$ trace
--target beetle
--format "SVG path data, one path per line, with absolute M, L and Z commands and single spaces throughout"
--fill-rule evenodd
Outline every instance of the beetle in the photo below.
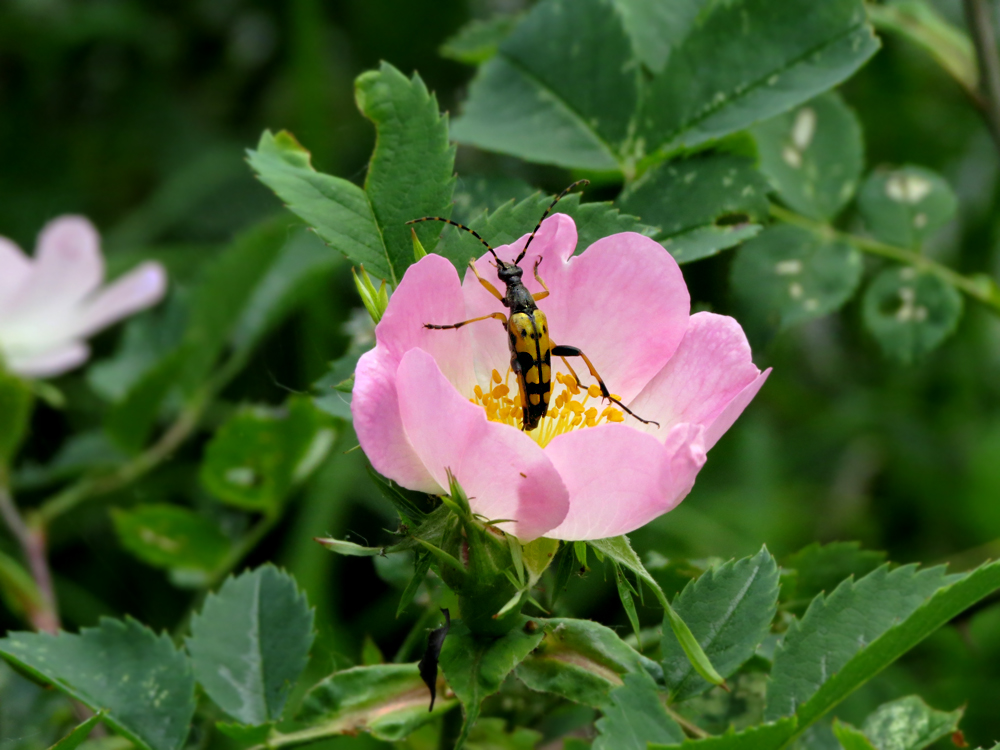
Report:
M 507 332 L 511 357 L 511 368 L 517 378 L 522 409 L 522 431 L 532 431 L 547 413 L 551 395 L 551 356 L 560 357 L 577 383 L 582 382 L 566 358 L 580 357 L 599 386 L 601 396 L 644 424 L 653 424 L 659 427 L 659 423 L 639 417 L 612 395 L 591 361 L 583 351 L 577 347 L 553 343 L 549 334 L 547 318 L 536 303 L 551 294 L 537 271 L 542 258 L 537 258 L 532 273 L 544 291 L 532 294 L 522 282 L 523 270 L 519 265 L 542 223 L 560 200 L 578 186 L 590 184 L 588 180 L 578 180 L 558 194 L 546 210 L 513 263 L 502 261 L 491 246 L 475 230 L 452 220 L 437 216 L 423 217 L 406 223 L 410 225 L 426 221 L 437 221 L 452 225 L 473 235 L 484 245 L 496 261 L 498 279 L 505 285 L 505 293 L 501 293 L 491 282 L 480 275 L 472 258 L 469 265 L 481 285 L 511 311 L 509 316 L 499 312 L 451 324 L 423 324 L 426 329 L 457 329 L 472 323 L 489 319 L 499 320 Z

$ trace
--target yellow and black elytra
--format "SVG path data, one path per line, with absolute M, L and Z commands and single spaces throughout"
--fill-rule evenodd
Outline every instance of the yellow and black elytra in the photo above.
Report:
M 538 272 L 541 256 L 534 263 L 533 274 L 544 290 L 533 295 L 522 282 L 523 270 L 519 265 L 542 223 L 559 201 L 577 186 L 589 184 L 588 180 L 579 180 L 568 187 L 557 196 L 546 210 L 513 263 L 501 261 L 491 246 L 475 231 L 461 224 L 442 217 L 423 217 L 406 223 L 413 224 L 425 221 L 437 221 L 447 223 L 472 234 L 483 244 L 496 260 L 498 279 L 505 284 L 506 291 L 503 295 L 491 282 L 481 277 L 471 258 L 469 264 L 480 283 L 510 311 L 509 317 L 500 312 L 456 323 L 443 325 L 427 323 L 424 327 L 430 329 L 456 329 L 471 323 L 492 318 L 501 321 L 508 335 L 512 370 L 517 378 L 523 415 L 523 431 L 533 430 L 547 413 L 551 394 L 551 356 L 560 357 L 577 383 L 581 382 L 566 357 L 580 357 L 598 384 L 602 397 L 613 403 L 644 424 L 659 424 L 637 416 L 611 394 L 589 358 L 577 347 L 554 344 L 550 338 L 546 316 L 535 304 L 550 294 Z

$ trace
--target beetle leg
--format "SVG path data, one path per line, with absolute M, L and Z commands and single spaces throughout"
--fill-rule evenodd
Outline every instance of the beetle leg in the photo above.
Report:
M 481 277 L 475 265 L 474 259 L 470 259 L 469 266 L 481 285 L 495 297 L 502 302 L 504 301 L 504 297 L 491 282 Z
M 423 328 L 432 329 L 455 329 L 460 328 L 470 323 L 484 320 L 492 318 L 501 321 L 506 329 L 507 323 L 507 317 L 502 313 L 496 312 L 491 314 L 464 321 L 454 324 L 443 325 L 429 324 L 424 324 Z
M 552 354 L 561 357 L 578 384 L 579 378 L 566 360 L 566 357 L 580 357 L 587 366 L 591 375 L 596 379 L 600 389 L 602 397 L 615 404 L 637 420 L 645 424 L 652 424 L 660 427 L 659 423 L 651 420 L 645 420 L 634 413 L 619 400 L 612 396 L 590 359 L 577 347 L 562 345 L 554 345 L 551 350 Z
M 542 256 L 540 256 L 535 260 L 533 271 L 534 277 L 543 288 L 543 292 L 536 293 L 532 295 L 534 300 L 538 301 L 550 295 L 550 291 L 538 273 L 538 267 L 542 260 Z

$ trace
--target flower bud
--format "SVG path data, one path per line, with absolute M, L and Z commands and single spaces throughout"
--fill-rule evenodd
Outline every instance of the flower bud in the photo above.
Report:
M 381 285 L 377 290 L 362 264 L 359 273 L 352 267 L 352 273 L 355 285 L 360 297 L 375 324 L 379 323 L 388 305 L 389 297 L 385 282 L 381 281 Z

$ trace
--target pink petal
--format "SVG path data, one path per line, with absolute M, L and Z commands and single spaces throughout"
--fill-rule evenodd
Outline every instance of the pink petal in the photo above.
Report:
M 691 301 L 681 272 L 674 258 L 652 239 L 629 231 L 601 239 L 577 256 L 572 255 L 576 237 L 575 225 L 569 217 L 559 213 L 546 220 L 520 265 L 525 269 L 525 284 L 532 293 L 542 291 L 532 275 L 535 258 L 543 257 L 539 272 L 552 294 L 538 303 L 547 317 L 553 342 L 578 347 L 590 358 L 610 390 L 628 402 L 661 370 L 677 348 L 686 330 Z M 478 283 L 467 273 L 464 286 L 468 307 L 471 314 L 485 314 L 479 310 L 502 309 L 485 291 L 477 291 Z M 494 362 L 500 360 L 507 342 L 496 332 L 496 339 L 482 340 L 478 331 L 474 340 L 475 356 Z M 500 259 L 513 260 L 526 241 L 527 235 L 511 245 L 496 249 Z M 482 276 L 492 281 L 498 278 L 485 257 L 476 262 Z M 570 362 L 587 385 L 593 382 L 581 361 Z M 491 364 L 503 373 L 506 369 L 507 354 L 502 368 Z
M 167 281 L 165 270 L 159 263 L 146 262 L 124 275 L 85 303 L 79 316 L 74 322 L 74 336 L 86 337 L 128 316 L 155 304 L 164 296 Z
M 638 428 L 655 435 L 666 435 L 675 424 L 692 423 L 706 426 L 705 449 L 709 450 L 732 424 L 760 388 L 771 370 L 763 373 L 753 364 L 750 348 L 743 330 L 733 318 L 702 311 L 691 317 L 688 330 L 676 353 L 664 367 L 629 405 L 641 417 L 661 423 L 659 428 L 637 424 Z
M 15 353 L 10 355 L 5 362 L 10 371 L 25 377 L 39 378 L 52 377 L 62 374 L 77 367 L 86 361 L 89 356 L 89 349 L 86 344 L 79 342 L 70 342 L 55 348 L 40 352 L 34 352 L 20 356 Z
M 564 521 L 545 536 L 566 540 L 600 539 L 628 533 L 674 508 L 689 493 L 698 472 L 706 460 L 701 426 L 685 424 L 673 427 L 664 446 L 653 436 L 622 424 L 606 424 L 567 433 L 555 438 L 545 449 L 569 490 L 570 509 Z
M 514 523 L 505 524 L 501 527 L 527 543 L 560 524 L 567 512 L 568 500 L 565 486 L 543 450 L 525 434 L 507 425 L 488 421 L 483 409 L 469 402 L 445 378 L 433 358 L 425 352 L 415 349 L 404 355 L 397 372 L 397 386 L 403 423 L 411 443 L 430 473 L 442 487 L 447 487 L 447 469 L 451 470 L 469 497 L 472 510 L 490 519 L 514 519 Z
M 4 237 L 0 237 L 0 310 L 9 298 L 16 292 L 29 276 L 31 271 L 31 263 L 18 246 Z
M 377 472 L 407 488 L 435 494 L 441 493 L 448 486 L 439 484 L 426 469 L 407 438 L 401 419 L 396 383 L 397 359 L 388 353 L 385 348 L 380 347 L 364 354 L 357 363 L 351 406 L 354 428 L 362 449 Z
M 376 338 L 379 346 L 384 347 L 393 361 L 397 364 L 406 352 L 415 348 L 428 352 L 436 361 L 447 379 L 463 394 L 471 397 L 474 384 L 470 336 L 469 329 L 478 326 L 499 325 L 495 322 L 484 322 L 456 330 L 431 330 L 424 328 L 424 324 L 452 324 L 469 319 L 458 275 L 451 262 L 439 255 L 429 254 L 408 268 L 391 298 L 387 309 L 376 329 Z
M 73 308 L 100 285 L 104 275 L 104 262 L 99 247 L 99 237 L 96 230 L 88 220 L 79 216 L 64 216 L 49 222 L 39 236 L 32 272 L 15 296 L 10 298 L 4 307 L 21 320 L 32 318 L 53 318 L 61 312 Z

